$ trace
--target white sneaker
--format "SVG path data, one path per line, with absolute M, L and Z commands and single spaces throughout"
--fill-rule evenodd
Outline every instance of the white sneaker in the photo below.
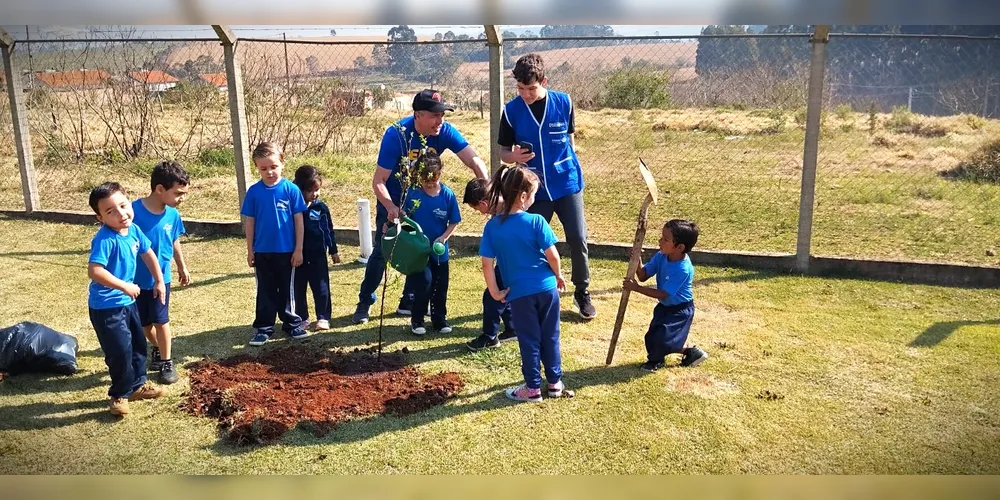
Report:
M 330 325 L 328 320 L 322 319 L 316 322 L 315 328 L 317 331 L 322 330 L 326 330 L 330 329 Z
M 411 326 L 411 332 L 416 335 L 422 336 L 426 334 L 426 328 L 423 326 Z

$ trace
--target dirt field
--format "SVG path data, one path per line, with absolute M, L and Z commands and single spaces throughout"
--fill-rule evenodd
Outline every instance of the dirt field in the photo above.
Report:
M 217 419 L 227 438 L 238 444 L 260 444 L 273 442 L 296 425 L 307 425 L 317 435 L 323 435 L 338 424 L 350 420 L 370 417 L 378 414 L 409 415 L 440 404 L 461 391 L 464 383 L 457 373 L 449 372 L 426 376 L 406 364 L 406 349 L 382 354 L 380 361 L 372 350 L 336 351 L 329 352 L 306 348 L 294 347 L 268 351 L 258 357 L 244 354 L 218 361 L 206 360 L 196 362 L 190 368 L 191 389 L 182 407 L 190 413 Z

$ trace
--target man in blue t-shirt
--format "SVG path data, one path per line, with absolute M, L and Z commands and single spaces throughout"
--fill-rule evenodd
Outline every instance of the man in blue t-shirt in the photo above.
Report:
M 518 95 L 503 107 L 497 143 L 501 148 L 501 157 L 504 162 L 523 164 L 537 175 L 540 183 L 535 202 L 528 211 L 542 216 L 550 223 L 553 215 L 557 214 L 563 227 L 571 254 L 572 270 L 571 277 L 575 287 L 574 304 L 584 320 L 592 320 L 597 314 L 589 295 L 589 263 L 586 225 L 583 202 L 584 181 L 581 167 L 574 148 L 575 114 L 572 102 L 568 94 L 545 89 L 547 82 L 542 58 L 537 54 L 528 54 L 518 59 L 512 73 L 517 83 Z M 525 149 L 520 145 L 530 145 L 531 149 Z
M 377 300 L 376 291 L 382 280 L 386 261 L 381 251 L 381 239 L 385 224 L 399 217 L 403 186 L 397 175 L 401 161 L 415 161 L 423 148 L 421 137 L 426 139 L 427 152 L 440 155 L 446 150 L 452 151 L 479 178 L 486 178 L 487 165 L 456 128 L 444 121 L 445 111 L 455 111 L 452 106 L 444 103 L 439 92 L 426 88 L 415 95 L 413 101 L 413 115 L 402 119 L 386 129 L 382 139 L 372 184 L 374 193 L 378 201 L 373 250 L 368 259 L 364 278 L 359 291 L 359 301 L 352 319 L 353 323 L 366 323 L 369 318 L 369 309 Z M 410 315 L 413 297 L 412 284 L 407 280 L 397 312 L 402 315 Z

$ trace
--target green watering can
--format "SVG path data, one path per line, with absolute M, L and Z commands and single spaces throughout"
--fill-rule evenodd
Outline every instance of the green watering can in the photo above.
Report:
M 403 216 L 394 226 L 390 226 L 381 241 L 382 252 L 388 263 L 392 268 L 405 275 L 411 274 L 422 271 L 426 268 L 431 250 L 431 245 L 429 240 L 423 232 L 419 224 L 408 217 Z

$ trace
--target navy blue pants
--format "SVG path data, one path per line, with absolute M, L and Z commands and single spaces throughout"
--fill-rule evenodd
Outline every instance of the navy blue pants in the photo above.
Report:
M 385 270 L 386 262 L 381 249 L 382 227 L 387 221 L 388 215 L 383 206 L 378 203 L 376 218 L 376 224 L 373 242 L 373 250 L 367 261 L 364 277 L 360 287 L 359 296 L 359 304 L 373 305 L 378 299 L 376 292 L 382 281 Z M 415 294 L 413 285 L 408 275 L 404 281 L 402 302 L 411 303 Z
M 688 336 L 694 315 L 694 302 L 687 302 L 670 306 L 658 303 L 654 310 L 653 317 L 645 337 L 645 343 L 647 354 L 647 360 L 654 363 L 663 362 L 667 355 L 682 352 Z
M 414 297 L 411 312 L 411 325 L 422 326 L 429 306 L 431 314 L 432 325 L 436 327 L 443 325 L 446 321 L 447 313 L 447 297 L 449 281 L 449 261 L 439 262 L 432 256 L 423 272 L 408 275 L 408 281 L 413 285 Z
M 574 194 L 565 196 L 553 201 L 544 201 L 536 200 L 529 208 L 527 212 L 540 215 L 550 224 L 553 214 L 557 215 L 563 227 L 570 253 L 572 267 L 571 278 L 576 290 L 587 290 L 590 281 L 588 239 L 588 230 L 585 218 L 582 190 Z
M 145 327 L 153 325 L 163 325 L 169 323 L 169 308 L 171 287 L 170 283 L 166 283 L 165 288 L 166 292 L 165 296 L 165 300 L 162 304 L 160 299 L 153 296 L 153 290 L 140 290 L 140 293 L 135 302 L 139 316 L 141 325 Z
M 292 253 L 264 253 L 256 252 L 255 257 L 255 271 L 257 283 L 256 312 L 253 328 L 273 335 L 276 314 L 282 321 L 282 328 L 287 334 L 304 328 L 304 322 L 301 317 L 296 314 L 295 294 L 293 292 L 296 269 L 291 266 Z
M 304 252 L 302 265 L 295 269 L 295 277 L 294 290 L 296 307 L 295 312 L 302 320 L 304 324 L 308 323 L 309 311 L 306 290 L 308 286 L 311 290 L 318 320 L 330 320 L 332 307 L 329 274 L 329 266 L 324 248 L 312 251 Z
M 483 334 L 492 339 L 497 338 L 500 329 L 501 321 L 504 326 L 505 331 L 513 333 L 515 331 L 511 323 L 511 309 L 509 303 L 497 301 L 493 298 L 488 289 L 483 292 Z M 498 289 L 503 290 L 505 286 L 499 268 L 495 266 L 494 269 L 495 277 Z
M 546 291 L 515 299 L 510 302 L 512 321 L 517 333 L 522 363 L 522 373 L 527 388 L 536 389 L 541 387 L 541 373 L 539 364 L 544 365 L 546 380 L 551 384 L 557 383 L 562 377 L 559 341 L 560 329 L 560 299 L 557 289 Z
M 147 343 L 135 303 L 127 306 L 105 309 L 89 309 L 89 316 L 98 338 L 111 379 L 111 386 L 107 394 L 113 398 L 126 398 L 146 383 L 146 361 Z

